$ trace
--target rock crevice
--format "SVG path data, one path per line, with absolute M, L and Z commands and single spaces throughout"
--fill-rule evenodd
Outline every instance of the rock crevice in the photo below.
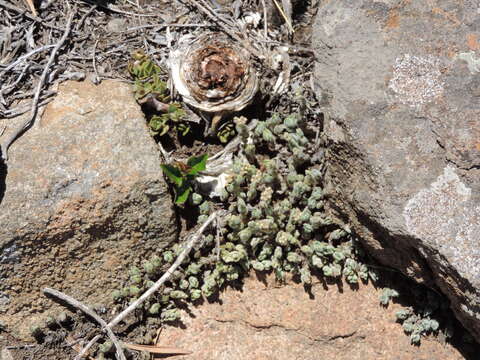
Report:
M 441 289 L 451 301 L 451 307 L 466 327 L 480 340 L 480 251 L 480 172 L 478 168 L 480 161 L 480 132 L 476 50 L 472 50 L 472 36 L 477 30 L 478 6 L 471 2 L 452 3 L 440 0 L 428 2 L 381 2 L 369 0 L 341 1 L 320 3 L 312 40 L 318 56 L 315 73 L 318 95 L 323 99 L 326 113 L 325 128 L 328 167 L 326 180 L 331 212 L 334 216 L 351 222 L 367 248 L 380 262 L 398 269 L 410 277 Z

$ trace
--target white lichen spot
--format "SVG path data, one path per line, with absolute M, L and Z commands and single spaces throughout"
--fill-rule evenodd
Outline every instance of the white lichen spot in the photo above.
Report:
M 337 143 L 340 143 L 345 142 L 346 136 L 343 129 L 333 120 L 328 120 L 326 126 L 326 132 L 328 135 L 329 139 Z
M 459 53 L 456 57 L 456 58 L 464 61 L 468 63 L 467 64 L 469 71 L 473 74 L 480 72 L 480 58 L 476 58 L 475 52 L 471 51 L 470 52 L 464 53 Z
M 403 104 L 409 105 L 413 107 L 417 107 L 421 105 L 432 101 L 443 93 L 444 89 L 444 82 L 440 68 L 440 63 L 439 59 L 433 56 L 417 56 L 406 54 L 401 57 L 397 58 L 393 70 L 393 75 L 389 83 L 389 88 L 396 94 L 396 100 Z
M 447 166 L 437 180 L 431 184 L 430 188 L 422 190 L 409 200 L 404 210 L 403 214 L 408 231 L 436 249 L 446 258 L 454 268 L 472 281 L 480 282 L 480 207 L 474 205 L 471 199 L 471 190 L 461 180 L 452 166 Z
M 331 2 L 329 7 L 327 3 L 325 7 L 328 11 L 323 12 L 320 23 L 326 35 L 330 36 L 334 33 L 336 28 L 350 19 L 355 16 L 355 12 L 351 9 L 340 5 L 335 2 Z
M 17 263 L 19 260 L 18 251 L 18 246 L 14 243 L 12 243 L 12 244 L 3 249 L 2 250 L 0 254 L 0 264 L 11 263 Z

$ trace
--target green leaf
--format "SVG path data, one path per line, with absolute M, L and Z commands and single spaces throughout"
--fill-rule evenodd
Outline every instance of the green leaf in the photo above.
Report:
M 178 108 L 172 112 L 171 112 L 169 108 L 169 118 L 174 122 L 178 122 L 182 120 L 186 115 L 185 111 L 183 109 L 179 108 Z
M 183 179 L 181 171 L 177 168 L 173 166 L 166 164 L 162 164 L 161 167 L 164 172 L 168 177 L 176 186 L 178 188 L 182 187 L 183 183 Z
M 160 137 L 161 136 L 165 135 L 168 131 L 169 130 L 169 126 L 168 125 L 164 125 L 162 129 L 159 133 Z
M 180 187 L 179 187 L 177 191 L 175 203 L 178 204 L 182 204 L 186 202 L 192 189 L 191 186 L 183 184 L 185 185 Z
M 188 124 L 184 123 L 179 123 L 177 126 L 177 130 L 179 131 L 182 136 L 186 136 L 189 132 L 190 130 L 190 126 Z
M 190 175 L 195 175 L 202 171 L 206 169 L 206 165 L 208 157 L 208 153 L 198 157 L 192 157 L 188 160 L 187 165 L 191 168 L 188 173 Z
M 174 103 L 173 104 L 169 104 L 168 111 L 168 113 L 173 113 L 179 110 L 179 105 L 178 105 Z
M 162 136 L 166 134 L 170 128 L 168 124 L 168 117 L 161 116 L 157 115 L 154 115 L 149 122 L 149 125 L 151 129 L 155 132 L 160 134 L 160 136 Z

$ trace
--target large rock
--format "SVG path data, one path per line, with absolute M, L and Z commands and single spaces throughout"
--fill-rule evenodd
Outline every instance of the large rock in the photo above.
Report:
M 321 1 L 315 26 L 313 41 L 318 58 L 315 71 L 317 88 L 326 108 L 325 130 L 328 140 L 328 168 L 327 183 L 332 213 L 350 220 L 372 254 L 385 264 L 396 268 L 416 279 L 438 287 L 449 297 L 453 309 L 460 320 L 480 341 L 480 61 L 480 6 L 478 1 L 432 0 L 428 1 L 372 0 Z
M 59 93 L 53 102 L 48 105 L 42 118 L 10 148 L 6 180 L 6 190 L 1 204 L 0 225 L 0 320 L 24 337 L 29 325 L 40 317 L 45 317 L 45 311 L 58 309 L 51 300 L 41 294 L 41 288 L 47 286 L 56 288 L 90 304 L 109 304 L 111 291 L 119 286 L 129 266 L 175 240 L 177 235 L 175 217 L 170 197 L 159 166 L 160 161 L 157 146 L 149 134 L 141 111 L 135 101 L 128 85 L 117 82 L 105 81 L 99 87 L 88 83 L 67 82 L 60 86 Z
M 290 283 L 285 286 L 277 286 L 271 277 L 265 284 L 252 277 L 246 281 L 242 292 L 230 289 L 221 295 L 221 303 L 203 304 L 184 313 L 182 319 L 186 325 L 185 329 L 174 327 L 167 327 L 163 330 L 159 339 L 160 345 L 178 347 L 192 351 L 192 355 L 182 357 L 178 359 L 213 360 L 227 359 L 232 360 L 288 360 L 292 359 L 311 360 L 327 359 L 346 360 L 364 360 L 379 359 L 392 360 L 459 360 L 464 358 L 460 352 L 448 344 L 444 345 L 434 339 L 422 339 L 421 347 L 411 346 L 409 337 L 404 334 L 401 325 L 395 322 L 395 312 L 403 308 L 397 304 L 392 304 L 386 309 L 379 305 L 378 298 L 381 291 L 376 289 L 371 285 L 360 285 L 359 289 L 353 290 L 347 286 L 340 288 L 335 285 L 327 287 L 322 283 L 315 283 L 311 290 L 311 294 L 307 293 L 301 284 Z

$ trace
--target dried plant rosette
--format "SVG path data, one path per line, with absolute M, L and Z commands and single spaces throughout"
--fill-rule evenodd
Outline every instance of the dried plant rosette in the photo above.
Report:
M 184 102 L 195 108 L 208 113 L 223 113 L 236 112 L 241 110 L 251 103 L 258 89 L 258 81 L 255 70 L 250 60 L 249 52 L 221 33 L 209 33 L 197 38 L 188 35 L 180 39 L 178 46 L 170 54 L 170 64 L 171 78 L 176 91 L 182 96 Z

